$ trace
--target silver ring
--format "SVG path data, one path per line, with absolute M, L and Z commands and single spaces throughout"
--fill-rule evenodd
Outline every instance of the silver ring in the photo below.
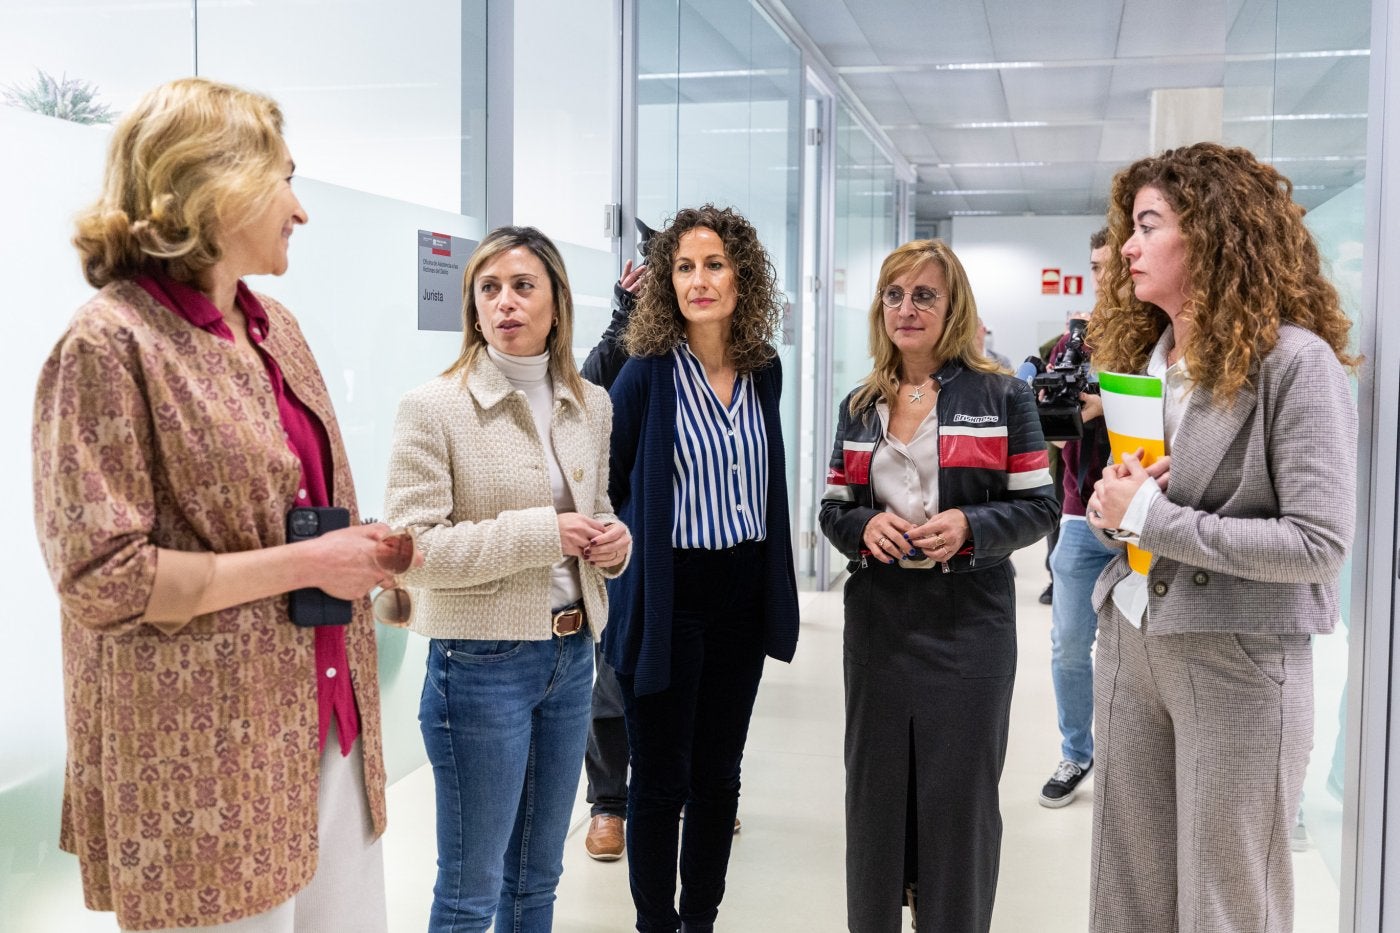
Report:
M 889 539 L 883 535 L 879 540 L 879 544 L 882 546 L 889 544 Z

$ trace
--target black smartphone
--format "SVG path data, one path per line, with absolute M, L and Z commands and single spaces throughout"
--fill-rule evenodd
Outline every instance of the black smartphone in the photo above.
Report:
M 352 605 L 350 601 L 331 596 L 318 588 L 305 588 L 290 592 L 289 611 L 291 621 L 297 625 L 307 627 L 331 625 L 346 625 L 351 621 Z M 348 509 L 340 507 L 297 507 L 287 513 L 287 541 L 291 543 L 315 538 L 325 533 L 350 527 Z

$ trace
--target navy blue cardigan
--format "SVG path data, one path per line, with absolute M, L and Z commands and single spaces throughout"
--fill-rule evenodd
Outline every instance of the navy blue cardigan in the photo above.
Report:
M 672 480 L 677 402 L 674 384 L 675 357 L 668 355 L 631 359 L 624 365 L 610 391 L 613 407 L 609 493 L 615 511 L 633 537 L 632 560 L 622 576 L 607 581 L 610 617 L 602 638 L 604 658 L 618 672 L 632 676 L 635 696 L 657 693 L 669 687 L 673 596 L 673 553 L 671 543 L 674 510 Z M 798 614 L 779 403 L 782 383 L 781 365 L 777 358 L 753 374 L 753 386 L 763 414 L 769 454 L 762 619 L 766 655 L 787 662 L 794 656 L 798 632 Z

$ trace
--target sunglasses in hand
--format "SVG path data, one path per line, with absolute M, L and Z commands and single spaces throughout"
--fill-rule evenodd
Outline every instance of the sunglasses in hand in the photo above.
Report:
M 398 585 L 397 576 L 408 571 L 414 564 L 416 553 L 416 542 L 412 530 L 398 529 L 392 531 L 378 542 L 375 554 L 375 560 L 381 570 L 393 577 L 393 585 L 380 590 L 372 599 L 372 609 L 374 618 L 381 623 L 396 627 L 407 627 L 411 619 L 413 609 L 411 596 L 408 590 Z

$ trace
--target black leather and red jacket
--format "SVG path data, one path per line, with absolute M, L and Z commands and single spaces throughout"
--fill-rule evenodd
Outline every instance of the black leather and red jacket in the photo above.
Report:
M 943 566 L 944 571 L 964 572 L 996 566 L 1013 552 L 1047 535 L 1059 519 L 1059 509 L 1048 467 L 1047 451 L 1031 389 L 1022 379 L 971 370 L 955 359 L 934 375 L 940 387 L 935 403 L 939 429 L 939 509 L 959 508 L 966 516 L 972 532 L 963 549 Z M 837 430 L 820 512 L 820 525 L 830 541 L 858 567 L 869 553 L 861 539 L 866 524 L 883 509 L 869 484 L 870 462 L 885 433 L 874 402 L 852 415 L 849 394 L 840 406 Z

